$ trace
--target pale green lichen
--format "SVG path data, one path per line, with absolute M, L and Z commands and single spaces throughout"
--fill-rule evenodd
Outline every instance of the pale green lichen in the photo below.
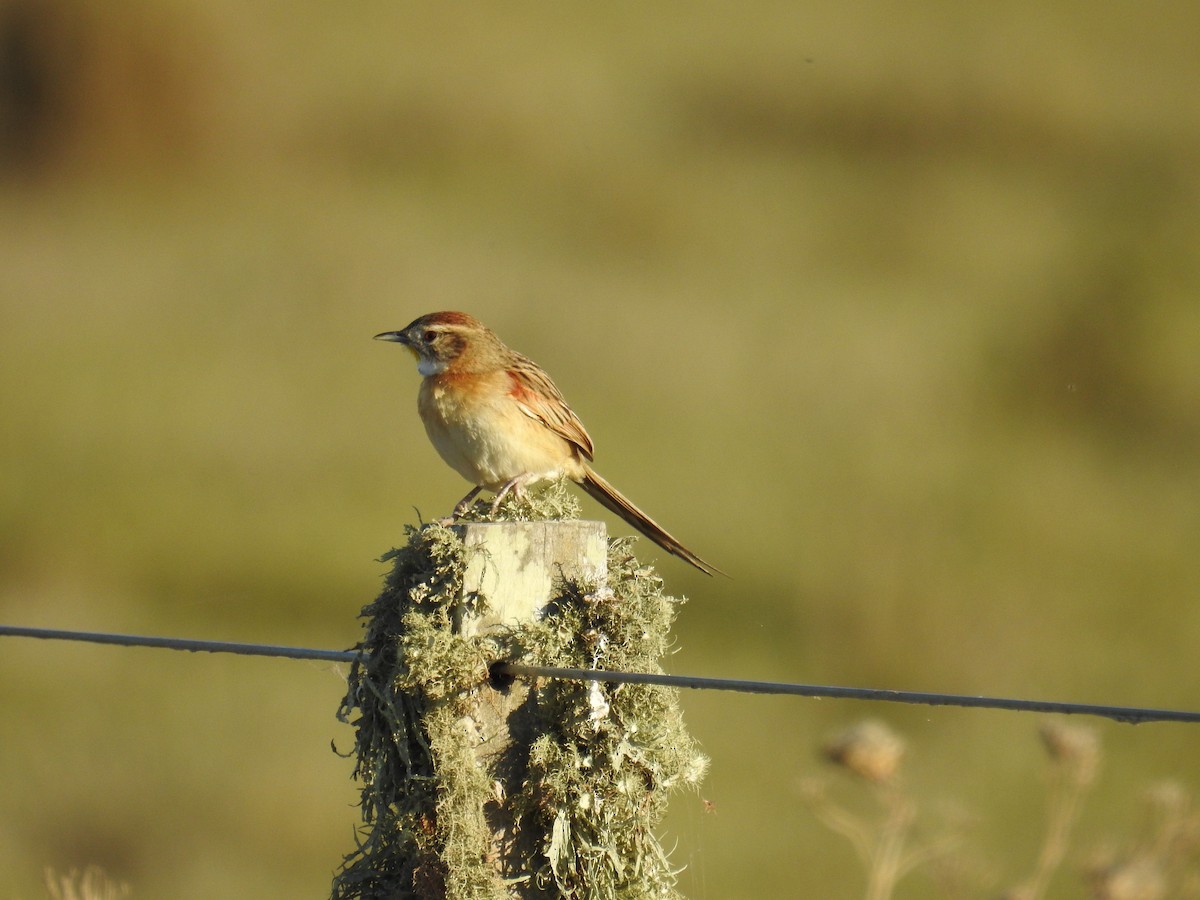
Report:
M 523 706 L 529 740 L 484 764 L 478 756 L 470 715 L 489 686 L 488 665 L 500 658 L 535 665 L 655 672 L 669 647 L 669 629 L 680 601 L 663 595 L 661 579 L 634 559 L 628 538 L 610 542 L 607 586 L 565 582 L 538 622 L 481 637 L 463 638 L 452 627 L 463 602 L 481 606 L 487 598 L 461 598 L 465 550 L 452 531 L 435 523 L 408 530 L 408 545 L 383 557 L 393 564 L 380 597 L 362 611 L 366 632 L 338 715 L 356 730 L 354 777 L 361 783 L 362 830 L 333 884 L 333 898 L 447 897 L 456 900 L 509 897 L 626 898 L 676 898 L 675 873 L 654 831 L 664 813 L 669 792 L 698 784 L 708 763 L 684 728 L 676 690 L 656 686 L 536 679 Z M 503 503 L 495 519 L 562 517 L 577 513 L 574 499 L 558 485 L 540 494 Z M 493 847 L 488 812 L 501 808 L 511 831 L 503 848 Z M 486 504 L 480 503 L 471 516 L 493 521 Z

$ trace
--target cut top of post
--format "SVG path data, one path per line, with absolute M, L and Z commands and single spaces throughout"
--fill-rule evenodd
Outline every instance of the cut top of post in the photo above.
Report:
M 607 578 L 607 540 L 605 523 L 599 521 L 555 520 L 544 521 L 483 523 L 464 523 L 452 526 L 465 545 L 467 558 L 463 587 L 465 597 L 477 593 L 486 598 L 487 608 L 481 617 L 464 616 L 460 629 L 464 636 L 472 636 L 500 624 L 511 625 L 533 621 L 556 593 L 555 584 L 565 578 L 604 584 Z

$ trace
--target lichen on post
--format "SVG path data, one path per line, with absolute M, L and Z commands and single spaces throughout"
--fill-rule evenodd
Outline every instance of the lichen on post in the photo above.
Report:
M 655 832 L 672 791 L 699 783 L 708 762 L 684 727 L 676 690 L 661 687 L 540 679 L 501 686 L 489 682 L 489 665 L 500 660 L 552 666 L 657 672 L 669 646 L 669 629 L 681 601 L 664 595 L 659 577 L 633 557 L 629 539 L 612 540 L 602 566 L 561 564 L 529 531 L 515 532 L 521 563 L 551 568 L 546 597 L 517 616 L 491 607 L 505 590 L 484 573 L 503 579 L 506 565 L 488 547 L 512 548 L 512 542 L 462 540 L 463 528 L 427 524 L 408 528 L 408 544 L 384 557 L 391 565 L 381 596 L 362 610 L 365 632 L 338 716 L 356 729 L 354 776 L 361 785 L 362 827 L 333 884 L 333 898 L 346 898 L 675 898 L 675 873 Z M 540 495 L 503 504 L 496 518 L 550 523 L 546 547 L 557 543 L 553 525 L 560 520 L 584 551 L 590 539 L 571 497 L 557 485 Z M 482 504 L 469 517 L 490 518 Z

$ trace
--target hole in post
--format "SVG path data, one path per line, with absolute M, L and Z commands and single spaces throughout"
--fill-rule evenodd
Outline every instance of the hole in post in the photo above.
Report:
M 491 687 L 506 694 L 511 685 L 516 681 L 515 677 L 503 671 L 503 667 L 506 666 L 508 661 L 504 660 L 499 660 L 490 665 L 488 671 L 488 680 Z

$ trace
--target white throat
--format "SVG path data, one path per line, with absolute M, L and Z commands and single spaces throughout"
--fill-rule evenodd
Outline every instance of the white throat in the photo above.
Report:
M 418 371 L 421 376 L 426 377 L 440 374 L 446 370 L 447 366 L 446 362 L 431 358 L 423 355 L 418 361 Z

